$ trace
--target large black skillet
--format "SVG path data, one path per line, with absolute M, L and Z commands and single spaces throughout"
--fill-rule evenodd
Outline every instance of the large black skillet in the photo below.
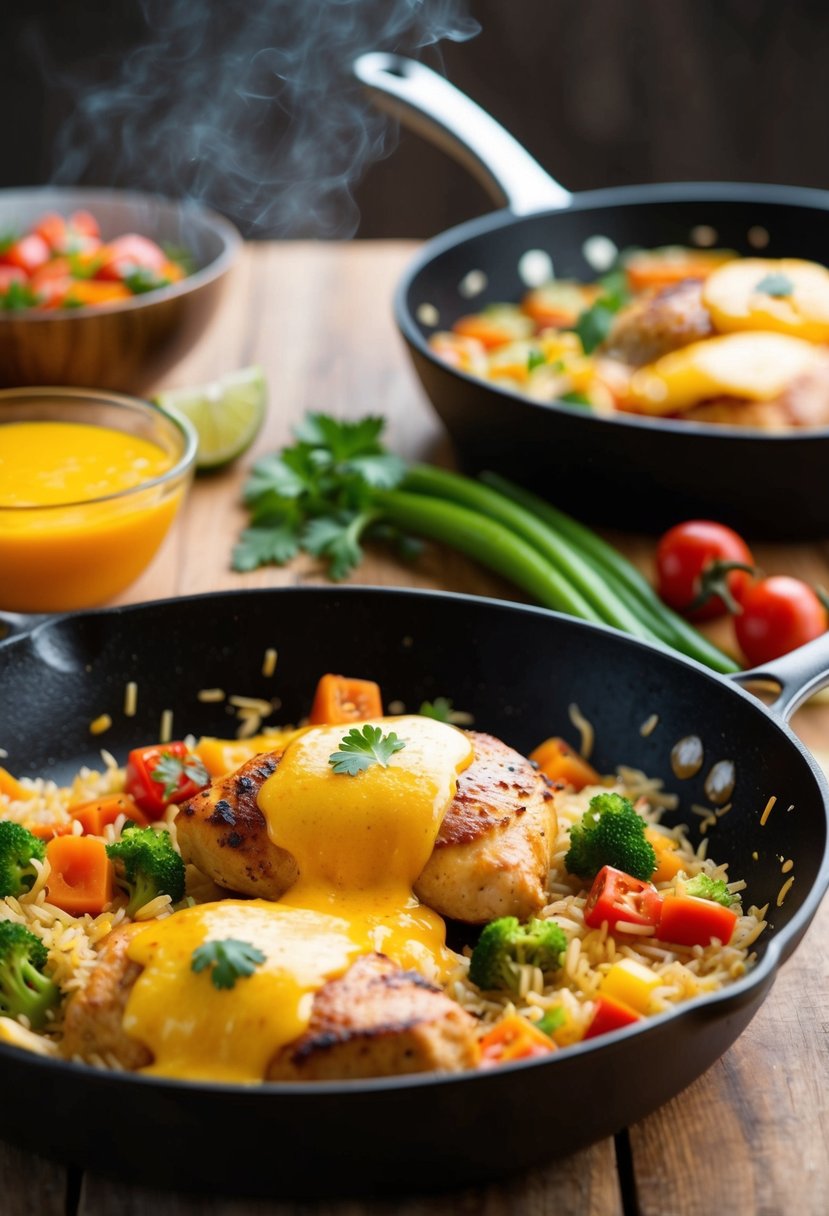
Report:
M 497 301 L 517 301 L 552 261 L 557 276 L 589 280 L 597 276 L 596 237 L 608 238 L 616 249 L 713 242 L 744 254 L 803 257 L 829 264 L 829 192 L 778 186 L 719 183 L 677 183 L 596 190 L 573 196 L 556 183 L 501 126 L 445 80 L 421 64 L 394 55 L 375 53 L 358 58 L 354 70 L 379 102 L 468 164 L 506 208 L 455 228 L 429 242 L 405 272 L 395 298 L 395 314 L 423 386 L 452 437 L 463 466 L 472 473 L 490 467 L 532 487 L 585 520 L 655 532 L 684 518 L 702 515 L 720 519 L 756 537 L 804 539 L 829 535 L 829 498 L 824 475 L 829 454 L 829 428 L 772 435 L 745 429 L 623 415 L 598 417 L 579 407 L 536 402 L 447 366 L 430 351 L 427 338 L 463 314 Z
M 248 1087 L 190 1084 L 100 1071 L 0 1047 L 0 1136 L 40 1153 L 129 1179 L 174 1187 L 302 1196 L 412 1190 L 483 1181 L 571 1151 L 640 1119 L 696 1078 L 732 1043 L 760 1006 L 779 966 L 799 943 L 829 882 L 826 781 L 783 720 L 808 692 L 829 681 L 829 639 L 825 638 L 767 670 L 784 688 L 773 713 L 742 689 L 690 662 L 617 633 L 534 608 L 461 596 L 396 590 L 312 588 L 233 592 L 95 612 L 47 621 L 0 645 L 0 742 L 11 772 L 64 779 L 82 763 L 96 764 L 102 743 L 122 762 L 130 746 L 157 738 L 162 711 L 173 709 L 176 733 L 233 734 L 236 725 L 223 706 L 199 702 L 198 689 L 218 686 L 230 693 L 282 699 L 276 720 L 291 721 L 306 713 L 317 676 L 328 669 L 377 679 L 388 702 L 399 700 L 415 711 L 423 699 L 445 694 L 474 715 L 475 725 L 526 751 L 549 734 L 573 735 L 567 707 L 574 701 L 595 726 L 594 762 L 609 773 L 619 761 L 639 767 L 680 791 L 684 807 L 704 802 L 703 779 L 713 762 L 730 758 L 737 766 L 733 808 L 710 832 L 711 855 L 730 861 L 732 875 L 746 877 L 748 903 L 771 904 L 755 970 L 731 987 L 634 1028 L 538 1061 L 478 1073 L 325 1084 Z M 671 745 L 691 732 L 703 738 L 706 761 L 698 777 L 677 783 L 668 761 Z M 779 909 L 780 857 L 792 858 L 794 883 Z M 126 681 L 138 682 L 138 713 L 131 719 L 121 713 Z M 279 656 L 275 677 L 262 677 L 263 652 L 275 646 Z M 107 734 L 92 737 L 88 725 L 104 711 L 114 720 Z M 771 794 L 779 800 L 763 828 L 759 820 Z M 639 727 L 655 713 L 659 723 L 647 738 Z M 681 811 L 671 821 L 699 820 Z

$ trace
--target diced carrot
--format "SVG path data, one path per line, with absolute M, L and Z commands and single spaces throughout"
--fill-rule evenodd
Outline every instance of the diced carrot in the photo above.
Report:
M 66 835 L 72 833 L 73 827 L 72 822 L 50 823 L 37 822 L 35 823 L 24 823 L 24 827 L 39 839 L 48 841 L 54 837 Z
M 668 882 L 676 876 L 683 868 L 683 863 L 677 852 L 678 848 L 678 842 L 650 827 L 645 829 L 645 836 L 654 849 L 656 856 L 657 866 L 651 878 L 652 882 L 656 884 Z
M 345 677 L 326 673 L 318 682 L 309 719 L 313 725 L 347 723 L 382 716 L 383 712 L 381 692 L 378 684 L 372 681 Z
M 545 1055 L 555 1050 L 555 1045 L 550 1037 L 523 1017 L 514 1013 L 503 1018 L 480 1040 L 481 1058 L 484 1065 L 498 1064 Z
M 177 282 L 181 280 L 185 277 L 185 272 L 179 263 L 167 260 L 164 264 L 160 272 L 160 277 L 171 282 Z
M 508 342 L 531 337 L 535 330 L 535 322 L 516 308 L 488 311 L 461 317 L 452 326 L 453 331 L 457 334 L 476 339 L 488 350 L 496 348 Z
M 0 795 L 4 795 L 11 801 L 15 801 L 28 800 L 34 796 L 34 792 L 25 787 L 6 769 L 0 766 Z
M 104 282 L 92 279 L 75 281 L 64 299 L 64 304 L 71 304 L 77 306 L 97 306 L 132 298 L 132 294 L 124 283 L 114 282 Z
M 107 856 L 104 842 L 89 836 L 63 835 L 54 838 L 47 843 L 46 856 L 51 868 L 47 889 L 48 902 L 76 917 L 83 914 L 98 915 L 113 899 L 113 882 L 112 865 Z
M 627 260 L 625 268 L 630 291 L 639 292 L 650 288 L 656 289 L 676 284 L 687 279 L 705 279 L 720 265 L 732 259 L 734 255 L 725 251 L 715 251 L 671 249 L 663 251 L 656 250 L 633 255 Z
M 224 739 L 205 736 L 201 738 L 192 750 L 201 760 L 210 776 L 214 778 L 223 776 L 234 771 L 258 754 L 265 752 L 281 751 L 299 731 L 295 730 L 286 730 L 240 739 Z
M 564 740 L 558 737 L 551 737 L 538 746 L 530 755 L 530 760 L 536 763 L 543 773 L 553 781 L 567 785 L 578 791 L 589 785 L 601 784 L 601 775 Z
M 106 796 L 80 804 L 69 806 L 69 814 L 80 822 L 86 835 L 100 836 L 107 825 L 115 822 L 119 815 L 123 814 L 141 827 L 149 826 L 149 821 L 132 797 L 123 793 Z

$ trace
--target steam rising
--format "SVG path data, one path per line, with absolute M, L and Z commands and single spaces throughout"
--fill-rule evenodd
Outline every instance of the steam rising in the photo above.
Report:
M 57 184 L 91 183 L 149 189 L 176 197 L 195 197 L 219 208 L 251 235 L 351 237 L 360 219 L 350 191 L 368 165 L 390 152 L 397 138 L 394 124 L 374 108 L 349 70 L 354 58 L 367 50 L 396 50 L 409 55 L 445 39 L 463 41 L 478 33 L 478 23 L 464 13 L 462 0 L 138 0 L 147 28 L 146 40 L 121 63 L 116 76 L 103 83 L 63 80 L 75 96 L 75 109 L 59 133 L 52 179 Z

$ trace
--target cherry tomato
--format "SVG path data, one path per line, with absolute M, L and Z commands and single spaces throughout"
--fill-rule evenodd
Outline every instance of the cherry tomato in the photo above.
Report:
M 661 911 L 662 897 L 652 883 L 640 880 L 610 866 L 604 866 L 599 872 L 594 881 L 584 909 L 584 920 L 589 927 L 600 928 L 605 921 L 611 932 L 619 922 L 655 927 L 659 922 Z
M 730 528 L 711 521 L 693 520 L 676 525 L 663 535 L 656 548 L 657 592 L 667 605 L 697 621 L 712 619 L 729 611 L 736 612 L 742 596 L 751 579 L 751 570 L 729 568 L 729 564 L 735 562 L 753 569 L 754 559 L 744 540 Z
M 100 239 L 100 228 L 97 219 L 90 212 L 81 210 L 72 213 L 69 219 L 69 226 L 73 233 L 89 238 Z
M 134 749 L 129 753 L 126 771 L 125 790 L 150 819 L 160 819 L 168 804 L 184 802 L 210 784 L 210 778 L 200 759 L 180 741 Z
M 827 630 L 829 623 L 826 609 L 812 588 L 801 580 L 787 576 L 773 576 L 752 582 L 742 596 L 742 613 L 735 617 L 735 631 L 739 645 L 749 664 L 756 665 L 770 661 L 812 640 Z
M 66 239 L 67 225 L 64 217 L 56 213 L 46 213 L 38 222 L 33 231 L 45 241 L 53 252 L 62 250 Z

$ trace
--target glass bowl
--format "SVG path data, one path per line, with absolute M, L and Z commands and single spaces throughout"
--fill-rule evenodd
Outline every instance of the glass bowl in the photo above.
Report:
M 183 502 L 193 474 L 197 445 L 196 433 L 187 419 L 142 400 L 108 392 L 71 388 L 26 388 L 0 390 L 0 609 L 28 613 L 59 612 L 101 605 L 125 589 L 144 571 L 159 548 Z M 89 492 L 66 494 L 74 500 L 41 504 L 47 491 L 37 488 L 12 491 L 14 469 L 3 459 L 5 427 L 20 423 L 45 424 L 42 432 L 22 431 L 34 445 L 37 473 L 61 470 L 56 476 L 72 475 L 71 466 L 87 462 L 79 481 L 89 480 Z M 122 445 L 110 435 L 67 431 L 53 424 L 82 424 L 126 436 L 160 450 L 160 466 L 142 475 L 134 453 L 95 453 L 97 443 Z M 135 483 L 120 489 L 116 484 L 127 468 Z

